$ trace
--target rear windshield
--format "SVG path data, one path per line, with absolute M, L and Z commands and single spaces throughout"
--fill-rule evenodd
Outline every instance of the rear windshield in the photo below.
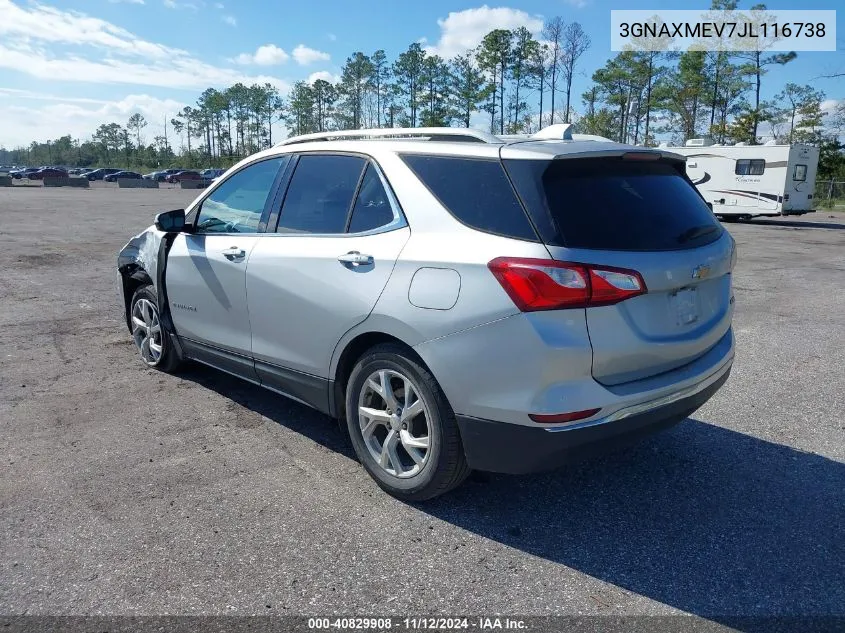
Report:
M 713 242 L 721 236 L 721 226 L 694 187 L 671 163 L 660 161 L 637 161 L 614 158 L 542 160 L 508 160 L 505 165 L 536 226 L 546 242 L 552 245 L 590 249 L 640 251 L 669 250 L 697 247 Z

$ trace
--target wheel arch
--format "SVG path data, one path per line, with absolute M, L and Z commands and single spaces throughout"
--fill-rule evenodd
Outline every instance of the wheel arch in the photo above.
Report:
M 382 343 L 394 343 L 402 346 L 414 360 L 430 371 L 429 367 L 413 348 L 423 338 L 414 330 L 401 322 L 388 318 L 379 318 L 366 321 L 359 326 L 346 333 L 334 350 L 329 370 L 330 387 L 329 400 L 330 414 L 341 420 L 345 418 L 345 390 L 348 379 L 356 363 L 367 350 Z
M 137 264 L 121 267 L 119 270 L 122 288 L 122 293 L 124 301 L 124 319 L 127 326 L 131 331 L 130 320 L 130 314 L 132 297 L 139 288 L 146 285 L 150 285 L 154 286 L 154 281 L 144 268 Z

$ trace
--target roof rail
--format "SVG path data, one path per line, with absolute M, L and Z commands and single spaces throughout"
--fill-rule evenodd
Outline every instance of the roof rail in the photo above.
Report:
M 475 142 L 502 144 L 501 139 L 489 133 L 474 129 L 468 128 L 434 127 L 422 127 L 418 128 L 385 128 L 331 131 L 313 133 L 292 137 L 279 142 L 275 146 L 281 146 L 314 141 L 345 140 L 383 138 L 395 138 L 400 139 L 415 138 L 432 141 Z

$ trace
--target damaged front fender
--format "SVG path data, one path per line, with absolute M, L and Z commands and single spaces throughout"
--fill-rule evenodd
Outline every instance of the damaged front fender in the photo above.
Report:
M 165 281 L 165 275 L 168 252 L 177 234 L 160 231 L 153 225 L 130 240 L 118 254 L 118 282 L 120 286 L 124 317 L 127 328 L 131 331 L 130 315 L 131 301 L 134 294 L 140 286 L 151 285 L 158 298 L 159 314 L 162 326 L 168 331 L 180 357 L 181 349 L 170 314 Z
M 152 285 L 155 292 L 158 293 L 158 279 L 159 261 L 161 246 L 166 234 L 152 226 L 131 239 L 119 252 L 117 265 L 119 287 L 125 322 L 129 328 L 130 303 L 134 293 L 141 285 Z

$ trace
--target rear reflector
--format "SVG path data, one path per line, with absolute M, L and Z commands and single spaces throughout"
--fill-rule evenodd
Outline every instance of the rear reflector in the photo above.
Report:
M 544 414 L 529 414 L 529 416 L 533 421 L 546 424 L 571 422 L 591 417 L 600 411 L 600 408 L 586 410 L 566 413 L 546 415 Z
M 604 266 L 541 259 L 500 257 L 489 262 L 488 267 L 518 308 L 523 312 L 533 311 L 591 307 L 615 304 L 648 291 L 640 274 L 636 271 Z

